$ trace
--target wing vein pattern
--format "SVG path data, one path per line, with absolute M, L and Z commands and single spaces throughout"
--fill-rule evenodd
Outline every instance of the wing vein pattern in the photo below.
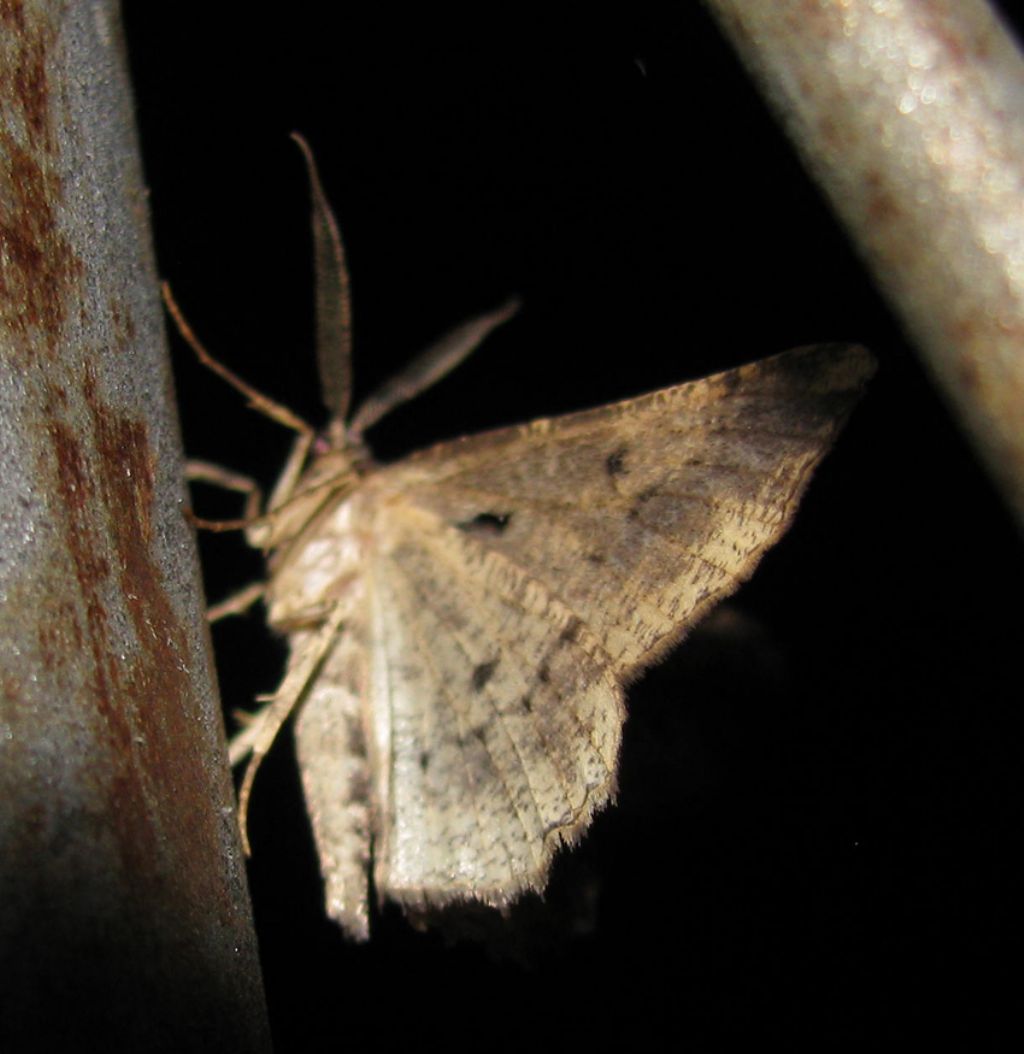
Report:
M 557 846 L 575 840 L 614 793 L 627 681 L 677 643 L 712 605 L 734 591 L 788 526 L 810 477 L 858 398 L 872 368 L 870 355 L 855 347 L 801 349 L 722 374 L 598 409 L 439 444 L 393 465 L 373 469 L 289 542 L 271 582 L 272 616 L 283 626 L 319 621 L 342 594 L 350 612 L 343 634 L 303 704 L 297 728 L 300 762 L 325 876 L 329 910 L 354 936 L 365 936 L 370 859 L 378 895 L 417 910 L 468 897 L 499 906 L 544 883 Z M 307 631 L 292 635 L 294 657 L 311 637 Z M 343 572 L 328 563 L 334 550 L 345 554 Z M 294 578 L 294 611 L 281 599 Z

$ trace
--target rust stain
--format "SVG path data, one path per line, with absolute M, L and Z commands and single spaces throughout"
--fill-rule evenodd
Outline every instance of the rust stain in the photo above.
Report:
M 18 112 L 23 119 L 32 147 L 50 152 L 55 148 L 49 104 L 50 93 L 47 62 L 56 41 L 56 15 L 26 16 L 23 0 L 0 0 L 0 24 L 3 28 L 7 50 L 0 77 L 0 98 L 8 109 Z
M 101 526 L 104 518 L 115 522 L 119 511 L 110 507 L 94 475 L 95 457 L 87 443 L 63 421 L 52 419 L 49 429 L 55 460 L 62 529 L 84 611 L 84 627 L 73 609 L 65 610 L 57 628 L 41 637 L 40 643 L 50 665 L 60 653 L 59 640 L 69 634 L 77 634 L 89 656 L 89 692 L 108 739 L 113 767 L 97 775 L 96 786 L 109 802 L 105 812 L 113 824 L 126 874 L 138 883 L 152 877 L 157 860 L 157 841 L 147 801 L 145 774 L 135 758 L 136 733 L 142 717 L 140 699 L 134 691 L 127 665 L 116 658 L 117 647 L 107 608 L 114 590 L 112 557 Z M 120 509 L 125 531 L 132 530 L 131 505 Z
M 195 904 L 197 918 L 217 902 L 226 918 L 231 914 L 231 893 L 216 870 L 195 867 L 220 840 L 220 821 L 201 790 L 210 784 L 195 727 L 197 714 L 190 672 L 195 663 L 188 633 L 177 617 L 151 550 L 154 535 L 155 463 L 146 419 L 126 414 L 105 400 L 95 372 L 87 366 L 78 389 L 86 411 L 86 428 L 67 423 L 68 397 L 54 385 L 47 394 L 48 428 L 60 512 L 55 521 L 63 536 L 79 598 L 54 608 L 38 639 L 43 660 L 57 677 L 69 654 L 85 653 L 88 691 L 110 763 L 94 774 L 94 792 L 103 804 L 100 810 L 115 839 L 125 881 L 138 890 L 139 904 L 171 895 L 179 911 Z M 134 643 L 126 648 L 122 630 L 112 622 L 123 611 L 132 622 Z
M 69 642 L 74 653 L 80 652 L 85 643 L 73 604 L 67 600 L 59 600 L 47 608 L 45 618 L 39 620 L 37 631 L 40 655 L 43 664 L 50 672 L 60 668 L 62 656 L 67 654 Z
M 20 102 L 32 145 L 51 152 L 53 148 L 53 138 L 49 115 L 49 86 L 46 64 L 49 42 L 39 37 L 31 37 L 26 34 L 21 37 L 25 45 L 20 49 L 14 68 L 8 71 L 8 77 L 14 90 L 14 97 Z
M 977 363 L 969 356 L 959 356 L 955 361 L 955 370 L 959 386 L 968 391 L 976 391 L 980 383 L 980 377 Z
M 23 0 L 0 0 L 0 22 L 6 30 L 15 33 L 20 33 L 24 31 L 25 23 L 25 18 Z
M 49 431 L 57 469 L 57 490 L 64 515 L 60 521 L 85 610 L 86 628 L 77 626 L 75 631 L 84 641 L 91 654 L 91 692 L 110 732 L 114 746 L 119 753 L 129 745 L 132 733 L 124 715 L 115 703 L 112 682 L 116 675 L 103 595 L 110 573 L 109 563 L 103 553 L 102 541 L 94 527 L 95 488 L 88 470 L 87 459 L 80 440 L 67 425 L 59 421 L 52 421 Z
M 0 0 L 0 30 L 3 34 L 0 50 L 0 155 L 6 159 L 0 213 L 0 316 L 26 357 L 40 348 L 53 354 L 70 304 L 81 301 L 74 288 L 85 270 L 68 240 L 61 233 L 56 216 L 63 192 L 62 181 L 55 171 L 56 141 L 51 117 L 48 63 L 57 59 L 55 17 L 32 16 L 18 0 Z
M 133 316 L 130 309 L 121 297 L 113 297 L 110 302 L 109 308 L 114 338 L 114 350 L 121 352 L 128 350 L 134 345 L 137 333 Z
M 195 712 L 190 671 L 194 662 L 187 633 L 176 616 L 151 550 L 155 488 L 154 460 L 146 421 L 127 417 L 101 400 L 94 377 L 87 374 L 83 384 L 99 461 L 104 467 L 100 493 L 114 547 L 117 585 L 133 624 L 140 654 L 121 670 L 119 689 L 135 717 L 137 764 L 161 823 L 173 819 L 177 835 L 163 842 L 164 851 L 180 852 L 180 858 L 170 862 L 180 884 L 186 874 L 197 897 L 227 896 L 213 876 L 197 872 L 191 863 L 204 855 L 191 847 L 217 841 L 218 833 L 209 827 L 218 822 L 197 790 L 208 784 L 200 752 L 189 745 L 195 743 Z M 145 861 L 136 862 L 145 871 Z
M 951 15 L 940 7 L 933 9 L 924 3 L 915 12 L 921 35 L 929 37 L 942 47 L 950 64 L 957 67 L 971 66 L 976 63 L 984 64 L 991 54 L 994 36 L 993 27 L 981 28 L 981 20 L 976 18 L 961 18 L 958 13 Z
M 818 135 L 823 144 L 827 146 L 828 150 L 833 151 L 842 146 L 846 140 L 846 137 L 830 114 L 827 113 L 819 117 L 817 127 Z
M 0 693 L 6 702 L 12 709 L 19 704 L 24 695 L 24 690 L 22 682 L 14 673 L 4 673 L 0 679 Z
M 887 227 L 902 216 L 902 209 L 897 198 L 890 193 L 887 183 L 878 171 L 870 170 L 864 173 L 863 179 L 865 186 L 865 210 L 867 223 L 874 226 Z
M 0 150 L 8 156 L 8 194 L 0 197 L 0 296 L 0 309 L 4 322 L 26 353 L 29 347 L 29 338 L 41 330 L 45 337 L 42 347 L 54 355 L 69 305 L 77 299 L 74 292 L 85 269 L 70 244 L 59 229 L 54 206 L 62 194 L 60 177 L 43 169 L 36 158 L 15 141 L 7 131 L 0 129 Z
M 970 315 L 965 316 L 961 315 L 950 322 L 948 326 L 950 337 L 956 347 L 967 347 L 975 341 L 978 335 L 978 318 Z

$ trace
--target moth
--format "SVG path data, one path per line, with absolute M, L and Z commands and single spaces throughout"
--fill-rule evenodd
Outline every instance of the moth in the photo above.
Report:
M 298 139 L 310 174 L 316 271 L 317 351 L 323 392 L 334 419 L 321 435 L 214 362 L 208 362 L 263 410 L 299 434 L 288 463 L 264 510 L 251 494 L 246 538 L 268 554 L 268 578 L 261 591 L 272 627 L 288 636 L 290 655 L 284 681 L 231 743 L 231 762 L 249 761 L 239 794 L 243 821 L 256 768 L 293 710 L 299 766 L 323 875 L 327 912 L 355 940 L 369 937 L 369 872 L 378 896 L 418 913 L 465 900 L 503 907 L 528 890 L 543 890 L 555 851 L 577 840 L 615 792 L 626 684 L 676 645 L 710 608 L 737 588 L 790 523 L 812 473 L 838 433 L 874 369 L 870 353 L 851 344 L 808 347 L 616 404 L 442 443 L 389 466 L 376 464 L 362 438 L 371 425 L 449 370 L 516 308 L 512 304 L 462 325 L 349 415 L 351 329 L 347 272 L 339 233 L 307 144 Z M 209 358 L 178 315 L 179 328 L 204 360 Z

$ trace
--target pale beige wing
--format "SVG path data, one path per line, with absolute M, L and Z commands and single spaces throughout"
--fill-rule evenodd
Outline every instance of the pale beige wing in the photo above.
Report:
M 611 669 L 623 678 L 644 667 L 675 642 L 713 605 L 749 576 L 763 553 L 787 528 L 812 472 L 833 441 L 875 367 L 870 353 L 856 346 L 830 345 L 796 350 L 697 381 L 597 409 L 441 444 L 383 471 L 381 480 L 400 500 L 428 513 L 558 599 L 598 641 Z
M 527 889 L 543 887 L 554 850 L 580 832 L 612 793 L 623 716 L 622 693 L 598 641 L 542 582 L 432 514 L 402 502 L 379 508 L 372 555 L 366 569 L 372 657 L 367 704 L 373 725 L 371 755 L 374 774 L 374 875 L 378 893 L 411 908 L 470 898 L 500 906 Z
M 306 801 L 321 864 L 327 913 L 355 940 L 365 940 L 369 935 L 368 894 L 368 870 L 370 858 L 370 776 L 362 705 L 368 691 L 368 651 L 358 621 L 349 621 L 336 639 L 317 676 L 311 680 L 296 721 L 296 748 Z M 311 645 L 316 634 L 300 633 L 290 636 L 290 644 L 295 661 Z

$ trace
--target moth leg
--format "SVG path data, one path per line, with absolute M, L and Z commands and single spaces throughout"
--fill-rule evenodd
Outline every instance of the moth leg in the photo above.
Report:
M 188 515 L 193 525 L 200 529 L 216 532 L 245 529 L 259 519 L 262 502 L 262 496 L 259 486 L 250 478 L 211 463 L 197 460 L 188 460 L 185 465 L 185 473 L 188 483 L 201 482 L 246 495 L 245 513 L 243 518 L 235 520 L 215 521 L 206 520 L 189 511 Z
M 167 310 L 171 316 L 180 335 L 191 348 L 202 364 L 215 373 L 246 397 L 249 406 L 281 425 L 312 439 L 315 430 L 286 407 L 258 391 L 210 355 L 195 335 L 173 297 L 168 282 L 161 285 L 162 296 Z
M 484 340 L 491 331 L 514 315 L 520 306 L 517 298 L 511 298 L 499 308 L 467 320 L 425 350 L 397 375 L 380 386 L 363 402 L 349 426 L 348 434 L 351 439 L 358 440 L 362 433 L 402 403 L 410 400 L 437 382 L 458 365 Z
M 206 616 L 208 622 L 212 623 L 226 617 L 243 614 L 264 595 L 266 587 L 264 583 L 253 583 L 239 591 L 212 605 L 207 609 Z
M 185 465 L 185 475 L 189 482 L 203 482 L 246 495 L 246 511 L 243 519 L 231 521 L 208 521 L 189 514 L 191 521 L 198 527 L 216 532 L 233 529 L 245 529 L 258 520 L 262 501 L 260 487 L 250 478 L 211 463 L 190 459 Z M 208 622 L 213 623 L 222 618 L 243 613 L 263 595 L 266 587 L 261 583 L 253 583 L 207 609 L 206 616 Z
M 205 483 L 246 496 L 245 516 L 248 521 L 258 518 L 262 504 L 262 493 L 259 486 L 252 478 L 208 462 L 189 459 L 185 464 L 185 476 L 189 483 L 198 482 Z
M 271 748 L 279 732 L 303 697 L 325 658 L 333 646 L 339 631 L 349 613 L 343 604 L 336 604 L 329 617 L 310 639 L 286 674 L 282 683 L 273 695 L 259 698 L 267 704 L 253 719 L 232 738 L 229 745 L 229 759 L 232 767 L 248 757 L 238 796 L 239 820 L 243 848 L 246 854 L 251 854 L 247 831 L 247 810 L 253 784 L 258 767 Z
M 185 467 L 186 477 L 189 482 L 204 482 L 246 495 L 245 513 L 243 519 L 223 521 L 210 521 L 191 515 L 192 522 L 198 527 L 216 532 L 256 527 L 265 517 L 261 515 L 262 493 L 257 483 L 250 478 L 205 461 L 189 460 Z M 295 488 L 304 467 L 314 438 L 310 431 L 297 437 L 267 506 L 268 514 L 286 504 L 294 494 Z
M 277 483 L 276 483 L 268 505 L 268 511 L 274 511 L 286 503 L 292 496 L 306 462 L 315 435 L 311 432 L 297 436 Z

